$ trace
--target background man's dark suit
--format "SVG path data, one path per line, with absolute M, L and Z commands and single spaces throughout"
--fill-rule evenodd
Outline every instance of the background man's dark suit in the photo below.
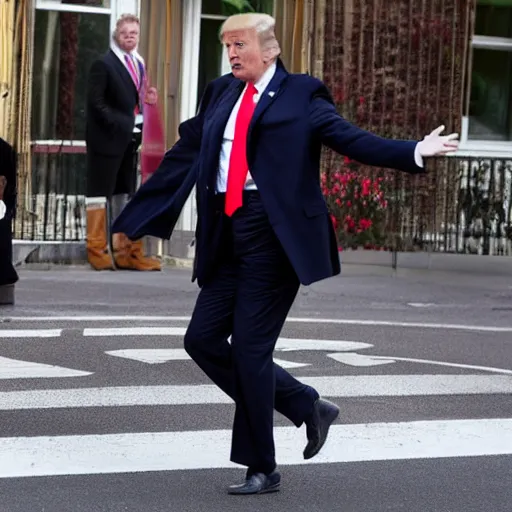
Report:
M 6 214 L 4 218 L 0 220 L 0 286 L 13 284 L 18 281 L 18 276 L 12 264 L 12 221 L 15 214 L 17 193 L 16 158 L 16 153 L 10 144 L 0 138 L 0 176 L 4 176 L 7 181 L 3 199 L 6 206 Z
M 193 277 L 202 288 L 185 339 L 185 348 L 207 375 L 236 401 L 231 460 L 259 473 L 268 474 L 275 468 L 272 428 L 273 406 L 297 426 L 310 421 L 318 394 L 313 388 L 304 385 L 272 362 L 272 350 L 301 282 L 306 285 L 340 273 L 340 266 L 334 231 L 319 184 L 319 163 L 322 144 L 365 164 L 393 168 L 413 173 L 421 171 L 414 159 L 416 142 L 385 140 L 352 126 L 338 115 L 328 91 L 320 80 L 304 75 L 289 75 L 278 60 L 277 70 L 258 102 L 250 124 L 247 141 L 247 162 L 258 192 L 245 192 L 244 206 L 230 218 L 223 214 L 223 194 L 216 194 L 216 180 L 225 125 L 246 84 L 229 74 L 208 85 L 197 116 L 180 126 L 180 140 L 166 155 L 158 171 L 138 192 L 114 224 L 114 228 L 135 239 L 148 234 L 164 238 L 169 237 L 192 187 L 197 184 L 196 262 Z M 231 346 L 226 340 L 232 334 Z
M 111 197 L 116 194 L 131 194 L 135 191 L 136 177 L 134 170 L 135 151 L 140 144 L 140 137 L 134 137 L 135 107 L 140 103 L 137 89 L 127 69 L 111 49 L 105 55 L 93 63 L 89 73 L 86 116 L 86 140 L 88 156 L 88 174 L 87 197 Z M 144 73 L 144 66 L 139 66 L 141 77 Z

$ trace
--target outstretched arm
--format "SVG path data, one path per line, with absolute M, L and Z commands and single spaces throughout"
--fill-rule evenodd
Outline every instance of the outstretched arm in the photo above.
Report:
M 436 156 L 452 152 L 457 149 L 456 133 L 443 137 L 439 135 L 445 127 L 439 127 L 421 141 L 410 141 L 386 139 L 354 126 L 338 114 L 326 87 L 322 85 L 311 100 L 309 113 L 312 129 L 321 142 L 335 151 L 363 164 L 379 167 L 391 168 L 411 173 L 419 173 L 424 171 L 422 157 Z
M 169 238 L 185 203 L 196 182 L 197 167 L 195 164 L 200 151 L 204 115 L 211 93 L 211 87 L 207 87 L 198 115 L 180 124 L 179 131 L 180 138 L 171 149 L 167 151 L 158 168 L 146 182 L 141 186 L 113 224 L 112 232 L 124 232 L 132 241 L 146 235 L 150 235 L 160 238 Z

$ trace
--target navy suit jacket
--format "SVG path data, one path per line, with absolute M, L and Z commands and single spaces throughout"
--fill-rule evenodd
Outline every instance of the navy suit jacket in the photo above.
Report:
M 361 163 L 415 173 L 424 171 L 414 161 L 415 141 L 399 141 L 382 138 L 353 126 L 337 113 L 329 91 L 321 81 L 308 75 L 289 74 L 279 60 L 276 73 L 258 102 L 248 131 L 247 156 L 250 172 L 259 191 L 271 225 L 302 284 L 306 285 L 340 273 L 340 265 L 335 234 L 320 187 L 320 158 L 322 144 Z M 179 140 L 165 155 L 157 171 L 138 191 L 114 223 L 113 232 L 124 232 L 132 241 L 147 235 L 169 239 L 185 203 L 195 184 L 197 205 L 196 256 L 192 280 L 197 280 L 200 287 L 212 273 L 215 245 L 211 239 L 215 217 L 215 186 L 224 128 L 245 84 L 230 73 L 211 82 L 206 89 L 196 116 L 182 123 L 179 128 Z

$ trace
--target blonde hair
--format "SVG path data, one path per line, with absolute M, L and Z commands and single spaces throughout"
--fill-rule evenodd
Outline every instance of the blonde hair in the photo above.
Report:
M 280 54 L 281 50 L 275 34 L 275 27 L 276 23 L 274 18 L 268 14 L 260 13 L 246 13 L 233 15 L 226 19 L 222 25 L 220 31 L 219 36 L 221 40 L 226 32 L 242 30 L 255 30 L 259 37 L 261 45 L 263 49 L 272 52 L 274 59 Z

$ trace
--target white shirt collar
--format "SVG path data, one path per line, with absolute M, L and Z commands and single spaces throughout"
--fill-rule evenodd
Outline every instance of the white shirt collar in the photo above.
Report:
M 260 96 L 265 90 L 272 79 L 276 71 L 277 66 L 275 61 L 265 72 L 262 76 L 254 85 L 257 90 Z
M 121 62 L 125 63 L 125 55 L 130 55 L 129 53 L 128 53 L 124 51 L 113 41 L 111 43 L 111 49 L 121 61 Z M 142 57 L 135 49 L 131 52 L 131 56 L 138 60 L 139 61 L 144 65 L 144 61 Z

